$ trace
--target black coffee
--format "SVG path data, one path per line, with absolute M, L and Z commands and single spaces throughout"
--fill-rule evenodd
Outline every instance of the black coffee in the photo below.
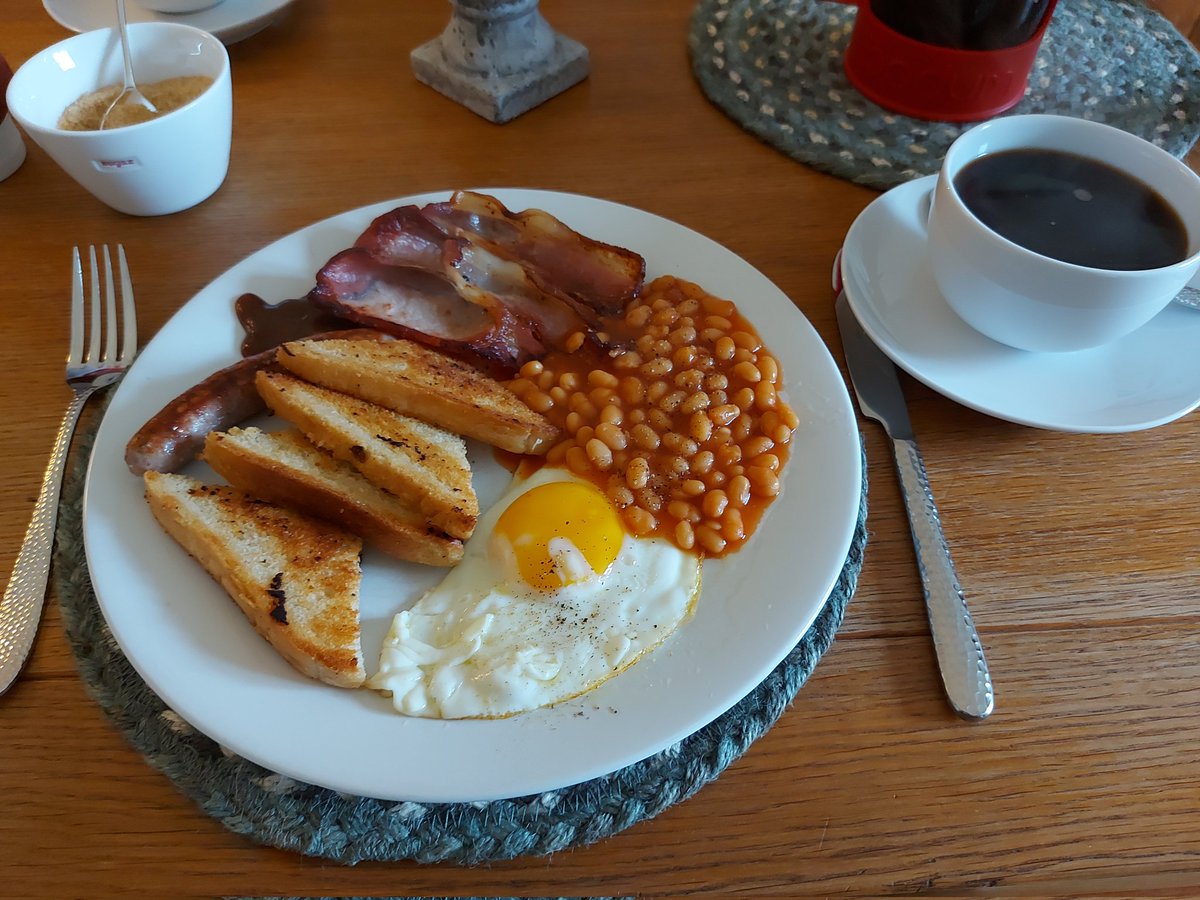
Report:
M 1140 270 L 1156 268 L 1179 262 L 1188 255 L 1188 232 L 1179 215 L 1163 197 L 1141 181 L 1106 164 L 1067 152 L 1037 149 L 1023 149 L 988 154 L 966 165 L 957 175 L 953 185 L 967 207 L 990 229 L 1033 252 L 1078 265 L 1109 270 Z
M 896 31 L 921 42 L 958 49 L 991 50 L 1015 46 L 1030 40 L 1039 28 L 1051 5 L 1050 0 L 871 0 L 871 9 L 879 20 Z

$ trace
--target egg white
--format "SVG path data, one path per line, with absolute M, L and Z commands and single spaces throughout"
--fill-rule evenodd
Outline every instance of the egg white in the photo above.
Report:
M 409 609 L 396 613 L 381 652 L 378 672 L 367 685 L 390 694 L 395 709 L 405 715 L 444 719 L 505 717 L 570 699 L 596 687 L 663 642 L 689 615 L 700 590 L 700 559 L 664 539 L 624 536 L 616 558 L 606 573 L 547 592 L 526 586 L 488 547 L 497 522 L 507 507 L 524 492 L 553 481 L 580 481 L 564 469 L 543 468 L 527 479 L 515 478 L 507 491 L 480 520 L 457 568 Z

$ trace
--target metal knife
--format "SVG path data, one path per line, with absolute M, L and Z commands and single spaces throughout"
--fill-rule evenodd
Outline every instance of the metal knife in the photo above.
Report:
M 838 294 L 836 313 L 851 380 L 863 415 L 881 423 L 891 440 L 902 493 L 916 551 L 932 638 L 946 695 L 953 709 L 964 718 L 980 721 L 990 715 L 994 707 L 994 692 L 984 653 L 953 564 L 927 478 L 923 460 L 913 434 L 899 380 L 894 365 L 863 331 L 843 291 Z

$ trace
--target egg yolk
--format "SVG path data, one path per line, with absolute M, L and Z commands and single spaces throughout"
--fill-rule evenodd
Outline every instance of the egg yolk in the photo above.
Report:
M 603 574 L 615 560 L 623 539 L 623 530 L 617 514 L 604 494 L 592 484 L 569 482 L 553 482 L 540 485 L 524 493 L 507 507 L 496 524 L 496 534 L 507 541 L 522 581 L 535 589 L 549 591 Z M 586 567 L 578 563 L 578 554 L 586 561 Z

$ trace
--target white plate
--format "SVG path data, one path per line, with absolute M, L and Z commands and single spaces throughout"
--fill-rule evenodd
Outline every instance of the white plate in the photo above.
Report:
M 931 273 L 925 243 L 926 197 L 937 177 L 928 176 L 892 189 L 875 200 L 858 216 L 846 236 L 841 257 L 842 280 L 850 305 L 867 333 L 896 364 L 933 389 L 973 409 L 1017 423 L 1060 431 L 1106 433 L 1147 429 L 1173 420 L 1200 406 L 1200 312 L 1172 305 L 1136 332 L 1104 347 L 1068 353 L 1032 353 L 997 343 L 969 327 L 944 302 Z
M 127 0 L 127 22 L 176 22 L 193 26 L 209 32 L 226 44 L 231 44 L 249 37 L 271 24 L 294 0 L 225 0 L 215 6 L 195 13 L 175 15 L 157 12 L 143 7 L 135 0 Z M 51 17 L 61 25 L 73 31 L 80 32 L 116 26 L 116 15 L 113 0 L 43 0 L 43 6 Z
M 760 330 L 784 367 L 786 395 L 801 417 L 781 493 L 748 545 L 727 559 L 706 562 L 698 611 L 661 649 L 581 699 L 503 720 L 447 722 L 401 717 L 378 692 L 333 689 L 297 674 L 253 631 L 231 599 L 158 528 L 143 500 L 141 482 L 123 466 L 123 446 L 143 421 L 179 392 L 235 359 L 242 332 L 232 312 L 233 299 L 249 290 L 273 301 L 305 294 L 317 270 L 335 252 L 350 245 L 373 217 L 398 205 L 446 199 L 449 190 L 353 210 L 301 230 L 249 256 L 203 289 L 150 341 L 122 383 L 99 430 L 86 487 L 84 526 L 87 556 L 102 611 L 125 653 L 153 690 L 196 728 L 232 750 L 274 771 L 337 790 L 374 797 L 432 802 L 489 800 L 560 788 L 614 771 L 662 750 L 706 725 L 752 690 L 793 647 L 815 618 L 841 570 L 855 527 L 861 480 L 858 432 L 844 382 L 820 337 L 784 294 L 748 263 L 701 235 L 657 216 L 602 200 L 545 191 L 484 189 L 514 209 L 542 207 L 590 237 L 634 248 L 646 256 L 649 276 L 677 273 L 735 301 Z M 367 550 L 361 601 L 367 671 L 373 670 L 390 618 L 443 576 L 441 570 L 400 563 Z M 487 450 L 475 449 L 475 482 L 484 506 L 498 495 L 507 476 Z

